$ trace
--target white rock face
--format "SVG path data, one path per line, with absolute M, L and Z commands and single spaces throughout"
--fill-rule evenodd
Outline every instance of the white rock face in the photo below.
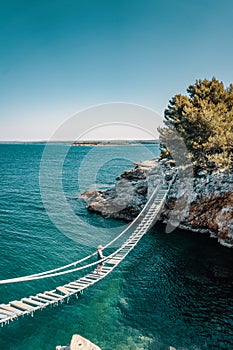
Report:
M 227 247 L 233 247 L 233 174 L 221 172 L 210 174 L 197 175 L 190 184 L 186 183 L 190 181 L 190 178 L 185 176 L 185 173 L 178 177 L 171 189 L 168 196 L 166 205 L 162 213 L 162 220 L 167 223 L 170 217 L 179 218 L 179 227 L 181 228 L 203 233 L 209 233 L 212 237 L 216 237 L 219 243 Z
M 191 168 L 186 167 L 177 169 L 179 174 L 168 195 L 166 204 L 161 214 L 160 220 L 165 223 L 169 223 L 171 232 L 172 227 L 178 227 L 196 232 L 207 233 L 217 238 L 220 244 L 229 247 L 233 247 L 233 174 L 228 174 L 223 172 L 219 172 L 212 174 L 205 173 L 199 174 L 194 178 L 191 172 Z M 168 163 L 155 160 L 135 164 L 135 169 L 127 171 L 118 178 L 119 181 L 113 189 L 105 191 L 84 192 L 81 196 L 84 200 L 88 202 L 87 208 L 90 210 L 105 216 L 130 221 L 134 219 L 140 212 L 155 188 L 161 175 L 161 168 L 162 166 L 167 180 L 171 179 L 175 169 Z

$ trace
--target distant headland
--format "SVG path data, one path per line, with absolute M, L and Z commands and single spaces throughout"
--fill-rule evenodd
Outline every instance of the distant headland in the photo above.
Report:
M 129 145 L 148 144 L 158 144 L 160 143 L 159 140 L 91 140 L 83 141 L 80 140 L 73 142 L 72 146 L 122 146 Z
M 69 144 L 73 146 L 117 146 L 145 144 L 158 144 L 161 142 L 158 140 L 80 140 L 76 141 L 66 140 L 56 140 L 28 141 L 22 141 L 0 140 L 0 144 L 43 144 L 41 145 L 50 144 Z

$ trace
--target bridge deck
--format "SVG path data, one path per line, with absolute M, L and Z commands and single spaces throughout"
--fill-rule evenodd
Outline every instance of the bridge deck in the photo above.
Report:
M 163 183 L 159 188 L 155 197 L 151 202 L 147 204 L 147 209 L 140 222 L 128 239 L 127 239 L 115 253 L 111 254 L 111 257 L 105 261 L 100 274 L 98 274 L 94 271 L 74 281 L 58 287 L 56 289 L 25 298 L 23 298 L 19 301 L 12 301 L 7 304 L 0 304 L 0 324 L 3 326 L 23 315 L 33 314 L 36 310 L 42 309 L 50 305 L 56 305 L 73 295 L 75 295 L 104 278 L 114 270 L 119 264 L 130 252 L 137 244 L 142 237 L 149 229 L 158 216 L 159 213 L 164 204 L 168 190 L 168 186 Z

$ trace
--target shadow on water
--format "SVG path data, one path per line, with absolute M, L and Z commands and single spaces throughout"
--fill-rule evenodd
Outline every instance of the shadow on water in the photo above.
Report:
M 178 230 L 170 234 L 165 234 L 163 225 L 157 225 L 155 229 L 151 231 L 135 249 L 124 273 L 124 301 L 119 303 L 122 314 L 122 320 L 130 322 L 136 328 L 141 330 L 143 334 L 154 340 L 150 349 L 166 349 L 170 344 L 179 349 L 233 349 L 233 343 L 233 260 L 232 251 L 219 245 L 216 240 L 194 233 Z

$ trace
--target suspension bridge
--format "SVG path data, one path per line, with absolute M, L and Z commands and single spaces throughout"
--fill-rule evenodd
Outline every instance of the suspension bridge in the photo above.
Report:
M 123 243 L 112 253 L 100 260 L 86 264 L 82 266 L 77 266 L 91 259 L 96 255 L 96 251 L 92 254 L 80 260 L 64 266 L 51 270 L 35 274 L 3 280 L 0 280 L 0 285 L 12 283 L 17 283 L 36 280 L 58 276 L 83 270 L 87 270 L 92 272 L 87 272 L 84 276 L 76 280 L 51 290 L 18 300 L 11 301 L 7 304 L 0 304 L 0 323 L 2 327 L 24 315 L 33 315 L 35 311 L 45 308 L 51 305 L 57 305 L 69 299 L 72 295 L 76 296 L 85 289 L 101 280 L 111 273 L 126 257 L 134 248 L 146 232 L 152 227 L 165 203 L 167 194 L 174 179 L 167 184 L 164 179 L 160 178 L 156 187 L 143 209 L 132 223 L 108 244 L 103 247 L 105 249 L 112 246 L 118 239 L 126 237 Z M 103 265 L 100 273 L 96 272 L 95 267 L 103 261 Z

